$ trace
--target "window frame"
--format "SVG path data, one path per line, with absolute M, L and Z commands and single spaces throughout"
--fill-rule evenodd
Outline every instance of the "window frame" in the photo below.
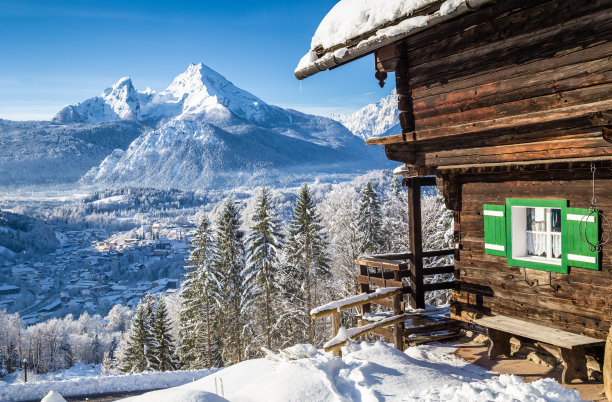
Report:
M 568 200 L 552 199 L 526 199 L 506 198 L 506 232 L 507 254 L 507 265 L 560 273 L 568 273 L 568 265 L 566 247 L 566 209 L 568 206 Z M 551 208 L 561 209 L 561 255 L 560 264 L 543 262 L 543 261 L 532 260 L 529 258 L 513 258 L 512 215 L 512 207 Z

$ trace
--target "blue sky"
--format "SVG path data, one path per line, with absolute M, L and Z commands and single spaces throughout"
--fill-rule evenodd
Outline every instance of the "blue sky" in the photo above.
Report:
M 137 89 L 162 90 L 191 63 L 202 62 L 225 76 L 237 85 L 270 103 L 326 116 L 331 112 L 350 112 L 387 95 L 393 86 L 393 79 L 384 89 L 380 89 L 374 77 L 373 55 L 329 72 L 323 72 L 300 83 L 293 76 L 294 69 L 301 56 L 308 50 L 311 38 L 320 21 L 336 2 L 332 0 L 276 1 L 120 1 L 60 0 L 38 1 L 0 1 L 0 118 L 20 120 L 50 118 L 63 106 L 94 96 L 123 76 L 131 76 Z

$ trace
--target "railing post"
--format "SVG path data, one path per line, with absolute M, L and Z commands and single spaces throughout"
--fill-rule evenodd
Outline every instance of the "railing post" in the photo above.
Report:
M 363 265 L 359 265 L 358 270 L 359 268 L 359 273 L 360 275 L 369 276 L 368 272 L 369 268 L 367 266 Z M 371 312 L 371 308 L 370 304 L 365 304 L 361 306 L 361 313 L 362 317 L 367 313 Z M 360 284 L 360 293 L 370 293 L 370 288 L 369 284 Z
M 340 313 L 337 311 L 332 314 L 332 328 L 334 338 L 338 333 L 340 328 Z M 341 356 L 341 349 L 340 347 L 333 349 L 333 357 L 337 357 Z
M 408 189 L 409 217 L 410 245 L 413 256 L 411 263 L 411 293 L 409 296 L 409 301 L 412 308 L 423 309 L 425 305 L 423 273 L 423 256 L 422 237 L 421 214 L 421 186 L 419 177 L 404 179 Z

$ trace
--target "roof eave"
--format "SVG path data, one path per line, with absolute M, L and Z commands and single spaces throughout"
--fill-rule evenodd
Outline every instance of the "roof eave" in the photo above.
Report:
M 437 11 L 429 16 L 427 24 L 421 27 L 416 27 L 394 35 L 380 37 L 374 36 L 361 42 L 358 44 L 349 48 L 341 55 L 335 55 L 339 52 L 327 53 L 312 63 L 301 69 L 295 71 L 295 77 L 300 80 L 310 77 L 320 72 L 334 68 L 365 56 L 372 53 L 378 49 L 393 43 L 398 42 L 410 36 L 451 19 L 464 14 L 475 11 L 482 6 L 491 3 L 495 2 L 495 0 L 464 0 L 456 9 L 446 15 L 442 15 Z

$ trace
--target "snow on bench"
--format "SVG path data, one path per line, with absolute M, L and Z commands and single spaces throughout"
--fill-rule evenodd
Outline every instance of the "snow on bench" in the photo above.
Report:
M 347 328 L 341 327 L 335 337 L 324 344 L 324 348 L 326 352 L 339 348 L 348 342 L 349 339 L 353 339 L 371 332 L 377 328 L 388 326 L 404 321 L 406 318 L 406 314 L 400 314 L 383 319 L 370 324 L 354 328 Z
M 365 304 L 378 300 L 394 296 L 402 293 L 402 287 L 387 287 L 385 288 L 379 288 L 371 293 L 362 293 L 358 295 L 335 301 L 329 303 L 315 308 L 310 311 L 311 316 L 314 318 L 318 318 Z

